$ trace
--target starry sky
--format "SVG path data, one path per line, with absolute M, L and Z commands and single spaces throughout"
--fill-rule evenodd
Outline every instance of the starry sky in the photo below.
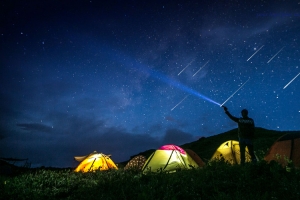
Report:
M 0 47 L 0 157 L 11 158 L 28 158 L 33 167 L 45 166 L 60 167 L 75 167 L 79 164 L 72 157 L 86 155 L 94 151 L 110 154 L 115 162 L 127 161 L 130 156 L 149 149 L 156 149 L 165 144 L 179 145 L 221 133 L 236 128 L 236 124 L 227 117 L 220 105 L 224 104 L 234 116 L 240 117 L 240 111 L 244 108 L 249 109 L 249 117 L 253 118 L 257 127 L 280 131 L 299 130 L 300 112 L 300 77 L 296 77 L 300 74 L 300 1 L 277 1 L 273 4 L 269 1 L 251 1 L 247 3 L 235 0 L 187 1 L 181 0 L 165 1 L 113 0 L 107 1 L 85 0 L 59 0 L 28 1 L 4 0 L 0 4 L 1 8 Z

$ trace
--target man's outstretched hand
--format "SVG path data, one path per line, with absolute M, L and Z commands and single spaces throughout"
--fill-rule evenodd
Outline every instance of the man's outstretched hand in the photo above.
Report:
M 225 112 L 229 111 L 227 110 L 229 109 L 225 106 L 222 106 Z

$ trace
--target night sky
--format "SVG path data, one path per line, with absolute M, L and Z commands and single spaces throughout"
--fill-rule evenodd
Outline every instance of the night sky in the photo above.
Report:
M 238 126 L 226 116 L 220 105 L 225 104 L 233 115 L 239 117 L 241 109 L 245 108 L 249 110 L 249 117 L 253 118 L 257 127 L 280 131 L 299 130 L 300 114 L 300 76 L 300 18 L 300 1 L 249 1 L 245 3 L 236 0 L 170 1 L 145 1 L 135 0 L 129 1 L 63 0 L 31 0 L 25 1 L 3 0 L 1 3 L 0 50 L 0 157 L 11 158 L 28 158 L 33 167 L 45 166 L 60 167 L 75 167 L 79 164 L 72 157 L 86 155 L 95 151 L 113 155 L 112 159 L 117 162 L 128 160 L 130 156 L 149 149 L 156 149 L 165 144 L 179 145 L 233 129 Z

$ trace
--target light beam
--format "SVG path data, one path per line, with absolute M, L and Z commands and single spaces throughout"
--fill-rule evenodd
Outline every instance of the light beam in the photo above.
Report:
M 147 69 L 148 73 L 150 73 L 152 77 L 153 77 L 157 79 L 173 86 L 181 90 L 188 92 L 188 93 L 203 99 L 215 104 L 219 106 L 220 106 L 220 104 L 209 98 L 190 88 L 186 86 L 185 85 L 178 82 L 173 79 L 170 78 L 158 72 L 153 70 Z
M 143 73 L 148 74 L 152 77 L 160 81 L 164 82 L 177 88 L 188 93 L 207 101 L 219 106 L 220 106 L 220 103 L 216 102 L 213 100 L 192 89 L 185 85 L 180 83 L 175 80 L 170 78 L 163 74 L 157 71 L 151 69 L 147 66 L 144 64 L 133 59 L 119 52 L 115 51 L 107 50 L 110 48 L 106 48 L 105 51 L 108 56 L 111 57 L 112 60 L 116 61 L 116 57 L 118 61 L 119 62 L 123 64 L 121 65 L 131 69 L 133 68 L 138 70 Z

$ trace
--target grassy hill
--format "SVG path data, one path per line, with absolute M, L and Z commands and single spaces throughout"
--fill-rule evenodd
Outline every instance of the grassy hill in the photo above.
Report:
M 143 174 L 137 170 L 118 170 L 98 171 L 91 173 L 76 173 L 71 169 L 42 168 L 25 170 L 12 176 L 0 175 L 0 183 L 1 199 L 84 199 L 152 199 L 206 199 L 210 200 L 223 199 L 242 199 L 246 200 L 259 199 L 300 199 L 300 172 L 298 168 L 291 168 L 288 170 L 275 162 L 268 163 L 263 161 L 255 164 L 247 163 L 244 165 L 232 165 L 225 162 L 213 162 L 202 168 L 184 170 L 180 170 L 175 173 L 153 173 Z M 209 160 L 216 149 L 224 142 L 228 140 L 237 140 L 237 128 L 224 133 L 205 138 L 202 138 L 197 141 L 181 145 L 181 147 L 192 149 L 205 161 Z M 287 131 L 281 132 L 268 130 L 261 128 L 257 128 L 255 141 L 256 151 L 261 151 L 266 152 L 277 138 L 287 133 L 292 133 Z M 152 149 L 139 153 L 147 157 L 156 150 Z
M 196 141 L 189 143 L 184 144 L 179 146 L 185 149 L 190 149 L 197 153 L 204 162 L 207 162 L 211 158 L 213 154 L 220 145 L 224 142 L 230 140 L 238 140 L 238 129 L 234 129 L 229 131 L 212 136 L 208 137 L 203 137 Z M 287 133 L 289 133 L 292 131 L 282 131 L 268 130 L 263 128 L 255 127 L 255 132 L 254 145 L 255 151 L 258 157 L 263 157 L 264 155 L 274 142 L 281 136 Z M 156 149 L 150 149 L 132 156 L 130 157 L 132 158 L 137 155 L 144 155 L 147 159 Z M 119 163 L 120 166 L 125 165 L 129 161 L 124 161 L 126 162 Z
M 220 134 L 205 138 L 201 138 L 197 141 L 181 145 L 182 148 L 187 149 L 191 149 L 197 153 L 204 161 L 208 161 L 219 146 L 224 142 L 230 140 L 237 140 L 238 142 L 238 129 L 234 129 Z M 285 132 L 269 130 L 261 128 L 256 128 L 255 132 L 254 145 L 255 150 L 257 154 L 260 153 L 266 153 L 267 151 L 276 140 L 281 136 L 289 132 Z

